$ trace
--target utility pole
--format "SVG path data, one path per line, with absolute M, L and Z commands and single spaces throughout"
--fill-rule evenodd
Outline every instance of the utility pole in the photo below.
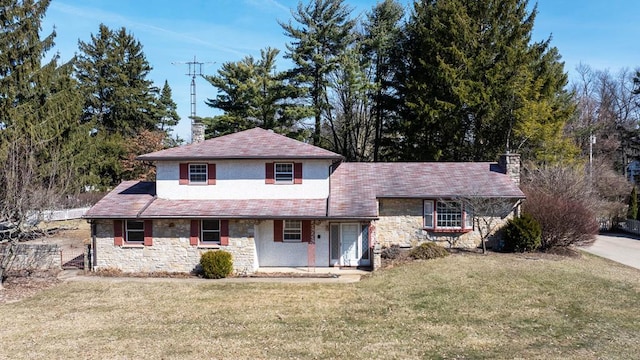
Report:
M 589 141 L 589 171 L 590 183 L 592 186 L 593 178 L 593 146 L 596 142 L 596 137 L 594 134 L 590 134 Z
M 190 111 L 191 126 L 192 132 L 192 143 L 204 141 L 204 124 L 197 120 L 196 113 L 196 76 L 203 76 L 202 68 L 205 63 L 197 61 L 195 54 L 193 60 L 194 61 L 180 62 L 173 62 L 174 65 L 183 64 L 188 64 L 188 71 L 187 76 L 191 77 L 190 92 L 190 100 L 191 104 Z

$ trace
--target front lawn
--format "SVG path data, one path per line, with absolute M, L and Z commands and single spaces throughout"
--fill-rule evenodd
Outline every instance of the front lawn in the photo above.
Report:
M 231 359 L 284 358 L 396 359 L 441 358 L 560 358 L 564 359 L 635 358 L 640 352 L 640 272 L 587 254 L 581 258 L 494 254 L 488 255 L 462 254 L 440 259 L 413 263 L 376 273 L 356 284 L 223 283 L 218 281 L 187 282 L 176 279 L 135 282 L 90 281 L 66 283 L 19 302 L 0 305 L 0 358 L 152 358 L 156 359 L 209 358 Z

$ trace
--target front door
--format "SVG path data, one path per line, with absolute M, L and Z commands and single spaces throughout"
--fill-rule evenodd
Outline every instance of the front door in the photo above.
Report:
M 340 224 L 331 224 L 331 265 L 348 266 L 370 266 L 368 242 L 368 225 L 362 225 L 358 223 L 344 223 Z

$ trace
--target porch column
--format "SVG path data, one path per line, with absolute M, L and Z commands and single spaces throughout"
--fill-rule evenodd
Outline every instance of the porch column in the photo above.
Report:
M 316 226 L 315 221 L 311 221 L 311 228 L 310 230 L 311 236 L 308 240 L 307 247 L 307 256 L 308 268 L 314 268 L 315 270 L 315 262 L 316 258 L 315 253 L 316 253 L 315 236 L 315 228 Z

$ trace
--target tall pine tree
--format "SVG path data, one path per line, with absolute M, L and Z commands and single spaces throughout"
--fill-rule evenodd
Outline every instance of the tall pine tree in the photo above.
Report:
M 222 110 L 225 114 L 210 118 L 202 119 L 207 125 L 207 137 L 213 137 L 218 136 L 255 127 L 274 130 L 279 133 L 295 136 L 300 132 L 299 121 L 310 115 L 309 108 L 297 103 L 296 99 L 302 94 L 300 90 L 286 81 L 283 74 L 275 70 L 276 57 L 279 53 L 278 49 L 267 48 L 261 51 L 261 58 L 257 60 L 250 55 L 238 62 L 228 62 L 223 64 L 217 75 L 213 76 L 205 76 L 206 80 L 219 90 L 217 97 L 206 101 L 207 105 Z
M 413 13 L 408 23 L 405 45 L 407 56 L 405 87 L 400 89 L 404 100 L 403 126 L 396 146 L 406 160 L 494 160 L 498 154 L 507 150 L 524 150 L 534 157 L 545 144 L 553 144 L 555 151 L 572 152 L 569 144 L 561 140 L 562 134 L 560 130 L 571 114 L 571 106 L 565 93 L 566 76 L 556 50 L 547 41 L 531 44 L 531 34 L 537 10 L 527 11 L 527 0 L 434 0 L 415 3 Z M 531 128 L 545 129 L 543 138 L 532 142 L 529 137 Z
M 371 110 L 375 121 L 375 127 L 373 151 L 373 161 L 380 161 L 384 156 L 384 142 L 388 135 L 391 124 L 397 117 L 397 108 L 399 100 L 393 85 L 394 77 L 398 63 L 403 56 L 399 50 L 401 42 L 403 28 L 401 22 L 404 15 L 404 8 L 395 0 L 385 0 L 378 3 L 367 16 L 363 25 L 364 33 L 361 41 L 363 54 L 368 61 L 371 69 L 373 86 L 369 91 L 372 102 Z
M 147 77 L 152 68 L 148 62 L 142 50 L 142 44 L 123 28 L 113 31 L 102 23 L 96 35 L 91 34 L 91 41 L 87 42 L 79 41 L 79 48 L 80 52 L 76 66 L 76 74 L 85 95 L 84 120 L 93 122 L 100 128 L 110 133 L 118 133 L 126 137 L 133 137 L 142 130 L 154 130 L 158 124 L 162 124 L 162 116 L 158 112 L 157 96 L 158 90 Z
M 352 31 L 356 22 L 350 18 L 351 10 L 342 0 L 311 0 L 307 5 L 299 4 L 296 11 L 292 13 L 295 23 L 280 23 L 285 32 L 292 40 L 287 46 L 286 58 L 292 59 L 295 65 L 289 72 L 289 79 L 295 84 L 307 90 L 307 99 L 313 111 L 314 122 L 313 145 L 321 145 L 321 133 L 323 122 L 323 115 L 331 115 L 328 90 L 329 82 L 328 76 L 339 66 L 339 58 L 355 40 Z
M 53 44 L 55 32 L 40 39 L 41 22 L 51 1 L 3 0 L 0 6 L 0 162 L 2 166 L 0 173 L 0 222 L 6 226 L 1 237 L 9 239 L 8 245 L 3 247 L 4 254 L 0 254 L 0 280 L 14 252 L 18 239 L 29 234 L 33 227 L 32 219 L 44 209 L 51 208 L 62 196 L 78 191 L 80 178 L 79 165 L 83 161 L 81 152 L 88 137 L 88 130 L 80 126 L 81 98 L 77 90 L 77 85 L 71 76 L 71 64 L 59 65 L 57 55 L 42 65 L 42 60 Z

